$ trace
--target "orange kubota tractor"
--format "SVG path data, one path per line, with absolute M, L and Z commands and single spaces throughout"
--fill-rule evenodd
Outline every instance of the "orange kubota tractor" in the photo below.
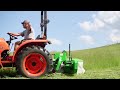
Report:
M 22 43 L 17 49 L 14 53 L 13 56 L 11 56 L 9 55 L 10 49 L 10 45 L 12 40 L 17 39 L 17 37 L 10 35 L 12 34 L 7 33 L 10 37 L 9 41 L 5 41 L 5 39 L 4 38 L 0 38 L 0 65 L 1 69 L 3 67 L 11 66 L 15 67 L 18 73 L 26 77 L 31 78 L 37 78 L 51 71 L 52 69 L 52 62 L 53 64 L 52 59 L 50 54 L 45 48 L 45 47 L 48 43 L 51 44 L 49 40 L 47 40 L 47 25 L 49 21 L 47 18 L 47 11 L 41 11 L 41 35 L 38 35 L 36 39 L 34 40 L 28 40 Z

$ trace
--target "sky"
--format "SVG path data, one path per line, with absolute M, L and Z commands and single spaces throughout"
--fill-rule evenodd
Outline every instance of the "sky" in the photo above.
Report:
M 47 35 L 48 39 L 49 40 L 53 43 L 51 44 L 46 46 L 46 49 L 49 51 L 59 51 L 68 50 L 68 47 L 70 43 L 71 45 L 71 50 L 82 50 L 92 48 L 100 47 L 105 45 L 109 45 L 111 44 L 120 42 L 120 12 L 118 11 L 47 11 L 48 15 L 48 20 L 49 18 L 50 22 L 48 25 Z M 41 34 L 40 22 L 41 20 L 41 11 L 0 11 L 0 28 L 1 32 L 0 34 L 0 38 L 5 38 L 5 40 L 9 40 L 9 36 L 5 33 L 9 32 L 18 33 L 23 31 L 24 30 L 21 23 L 22 21 L 26 20 L 30 21 L 31 24 L 35 31 L 35 36 L 36 38 L 38 34 Z M 16 41 L 21 40 L 24 38 L 22 37 L 18 37 L 18 39 L 11 42 L 14 44 Z M 14 45 L 11 49 L 12 51 L 13 49 Z

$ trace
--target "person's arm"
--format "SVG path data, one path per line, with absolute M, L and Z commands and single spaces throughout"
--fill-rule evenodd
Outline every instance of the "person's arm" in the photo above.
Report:
M 10 34 L 14 36 L 21 36 L 21 33 L 15 33 L 7 32 Z

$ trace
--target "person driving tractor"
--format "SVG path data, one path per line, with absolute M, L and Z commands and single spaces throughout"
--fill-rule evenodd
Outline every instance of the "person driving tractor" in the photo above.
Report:
M 28 40 L 34 40 L 34 30 L 31 25 L 29 21 L 25 20 L 20 24 L 22 24 L 24 29 L 26 29 L 24 31 L 16 34 L 17 33 L 7 32 L 10 34 L 14 36 L 20 36 L 24 37 L 24 39 L 20 41 L 15 42 L 14 52 L 17 48 L 23 41 Z

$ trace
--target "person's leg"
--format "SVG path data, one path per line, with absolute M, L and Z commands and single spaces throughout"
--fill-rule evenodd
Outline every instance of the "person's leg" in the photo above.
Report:
M 17 41 L 16 43 L 15 41 L 14 51 L 17 49 L 20 44 L 21 41 Z
M 15 42 L 14 52 L 17 48 L 18 48 L 20 44 L 23 44 L 21 43 L 25 41 L 23 38 L 23 40 Z

